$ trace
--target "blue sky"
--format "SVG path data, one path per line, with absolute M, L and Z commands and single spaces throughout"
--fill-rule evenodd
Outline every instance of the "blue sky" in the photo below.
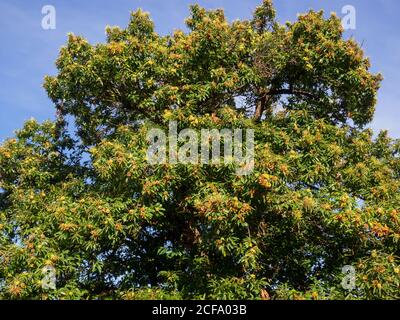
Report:
M 54 118 L 54 109 L 42 86 L 43 77 L 47 74 L 53 75 L 56 71 L 54 65 L 59 49 L 66 42 L 66 33 L 71 32 L 84 36 L 92 43 L 101 42 L 105 40 L 104 30 L 106 25 L 118 25 L 122 27 L 126 25 L 129 17 L 129 12 L 140 7 L 150 12 L 159 33 L 166 34 L 178 28 L 183 28 L 190 4 L 197 3 L 208 8 L 224 8 L 229 19 L 248 18 L 261 0 L 236 1 L 220 0 L 197 1 L 177 0 L 71 0 L 67 1 L 55 0 L 0 0 L 0 141 L 12 136 L 14 131 L 22 126 L 24 121 L 32 117 L 41 121 Z M 372 126 L 375 130 L 388 129 L 392 137 L 400 138 L 400 109 L 398 105 L 400 98 L 400 75 L 398 71 L 400 67 L 400 0 L 274 0 L 280 22 L 295 20 L 297 14 L 312 8 L 316 10 L 323 9 L 328 13 L 334 11 L 341 15 L 342 6 L 351 5 L 356 8 L 357 25 L 355 30 L 346 31 L 346 36 L 354 36 L 363 46 L 367 56 L 371 58 L 373 72 L 382 72 L 385 79 L 379 94 L 376 115 Z M 41 10 L 44 5 L 52 5 L 56 8 L 57 18 L 56 30 L 42 30 L 41 23 L 43 17 Z

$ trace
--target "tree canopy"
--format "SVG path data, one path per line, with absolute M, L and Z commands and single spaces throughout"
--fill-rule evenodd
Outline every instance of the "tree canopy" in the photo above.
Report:
M 44 86 L 56 109 L 57 120 L 41 123 L 31 120 L 0 148 L 0 298 L 7 299 L 300 299 L 400 299 L 400 264 L 399 260 L 400 220 L 400 141 L 391 138 L 384 131 L 375 136 L 366 126 L 373 118 L 381 76 L 370 72 L 370 62 L 355 39 L 344 39 L 340 18 L 333 15 L 326 19 L 324 13 L 311 11 L 284 25 L 277 22 L 271 0 L 264 0 L 251 19 L 228 22 L 222 10 L 207 10 L 197 5 L 191 6 L 186 30 L 163 36 L 156 33 L 148 14 L 140 10 L 133 12 L 127 28 L 107 27 L 107 42 L 92 45 L 81 36 L 70 34 L 56 62 L 57 75 L 45 77 Z M 248 128 L 255 130 L 254 170 L 249 175 L 237 176 L 232 164 L 150 164 L 147 157 L 148 142 L 146 135 L 153 126 L 167 129 L 169 121 L 177 121 L 179 128 L 203 129 Z M 42 288 L 42 268 L 51 265 L 56 271 L 56 289 Z M 355 267 L 355 287 L 348 290 L 343 284 L 343 266 Z

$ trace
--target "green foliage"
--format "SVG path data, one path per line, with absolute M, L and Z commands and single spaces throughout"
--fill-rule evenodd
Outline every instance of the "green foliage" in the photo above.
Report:
M 158 36 L 147 13 L 135 11 L 126 29 L 108 26 L 106 44 L 91 45 L 82 37 L 70 35 L 57 60 L 58 75 L 46 78 L 45 87 L 57 110 L 58 121 L 39 124 L 32 120 L 0 147 L 0 298 L 7 299 L 384 299 L 399 299 L 400 179 L 400 142 L 389 138 L 384 131 L 374 138 L 371 131 L 362 127 L 372 119 L 381 76 L 369 73 L 369 62 L 355 40 L 343 40 L 340 20 L 334 16 L 324 20 L 323 14 L 311 11 L 288 25 L 277 24 L 271 0 L 256 9 L 253 20 L 228 23 L 222 10 L 208 11 L 196 5 L 187 20 L 188 32 L 177 31 L 172 35 Z M 255 129 L 255 169 L 248 176 L 237 176 L 233 164 L 176 164 L 150 165 L 147 159 L 147 131 L 154 126 L 166 129 L 170 120 L 177 120 L 179 129 L 250 128 Z M 356 288 L 350 291 L 341 287 L 342 269 L 347 264 L 356 268 Z M 42 289 L 43 266 L 55 266 L 57 281 L 55 290 Z

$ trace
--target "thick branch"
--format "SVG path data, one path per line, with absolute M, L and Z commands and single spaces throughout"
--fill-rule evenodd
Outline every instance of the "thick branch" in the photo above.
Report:
M 257 102 L 256 108 L 254 116 L 254 120 L 256 121 L 260 121 L 263 113 L 266 107 L 267 101 L 267 95 L 263 95 Z
M 266 95 L 291 95 L 289 94 L 298 95 L 302 95 L 311 98 L 316 98 L 314 97 L 316 96 L 311 93 L 306 91 L 293 89 L 277 89 L 275 90 L 271 90 L 266 93 Z
M 316 99 L 315 95 L 309 92 L 302 90 L 293 89 L 292 85 L 290 88 L 286 89 L 272 89 L 268 91 L 263 92 L 258 101 L 257 100 L 256 109 L 254 115 L 254 120 L 256 121 L 260 121 L 264 112 L 268 109 L 271 98 L 270 99 L 271 96 L 282 95 L 296 95 L 305 96 L 309 98 Z

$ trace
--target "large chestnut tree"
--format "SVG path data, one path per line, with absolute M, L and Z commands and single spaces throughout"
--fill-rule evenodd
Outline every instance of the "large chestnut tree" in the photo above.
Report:
M 0 146 L 0 299 L 169 299 L 400 299 L 400 142 L 389 137 L 385 131 L 375 135 L 367 126 L 373 118 L 381 75 L 369 72 L 370 62 L 354 39 L 344 39 L 340 18 L 333 15 L 325 19 L 323 12 L 311 11 L 284 25 L 277 22 L 271 0 L 264 0 L 250 20 L 228 22 L 222 10 L 208 11 L 196 5 L 191 7 L 186 30 L 163 36 L 156 33 L 148 14 L 140 10 L 133 12 L 127 28 L 107 27 L 106 43 L 91 44 L 82 37 L 70 34 L 56 62 L 58 74 L 46 77 L 44 87 L 55 106 L 56 120 L 41 123 L 32 120 Z M 256 130 L 254 171 L 239 177 L 233 164 L 150 164 L 146 156 L 148 145 L 146 134 L 153 127 L 168 129 L 168 121 L 177 121 L 179 128 L 208 129 L 239 128 Z M 56 271 L 56 289 L 42 287 L 42 268 L 51 265 Z M 345 266 L 355 267 L 355 284 L 341 270 Z

